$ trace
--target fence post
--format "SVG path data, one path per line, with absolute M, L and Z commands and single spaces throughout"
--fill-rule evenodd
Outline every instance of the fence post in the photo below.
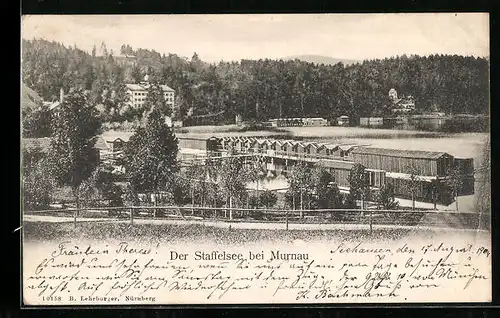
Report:
M 370 211 L 369 217 L 370 231 L 370 237 L 372 234 L 372 222 L 373 224 L 372 213 L 373 213 L 371 209 Z
M 74 212 L 74 226 L 76 229 L 77 225 L 77 209 L 75 209 Z
M 287 232 L 289 227 L 288 220 L 288 211 L 285 211 L 285 216 L 286 228 Z
M 132 225 L 133 223 L 133 214 L 134 212 L 132 208 L 130 208 L 130 221 Z

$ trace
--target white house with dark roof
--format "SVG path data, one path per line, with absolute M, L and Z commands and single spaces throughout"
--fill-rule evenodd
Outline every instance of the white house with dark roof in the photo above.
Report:
M 392 112 L 397 112 L 406 113 L 415 110 L 415 100 L 413 96 L 412 95 L 402 96 L 399 99 L 398 96 L 397 91 L 393 88 L 391 88 L 389 92 L 389 98 L 392 100 L 393 106 Z
M 137 84 L 126 84 L 127 92 L 129 96 L 129 103 L 132 107 L 137 108 L 143 105 L 146 99 L 147 93 L 150 86 L 147 75 L 146 74 L 145 80 Z M 162 88 L 166 104 L 166 105 L 170 107 L 173 114 L 174 110 L 174 104 L 175 90 L 170 87 L 166 85 L 160 85 L 161 89 Z

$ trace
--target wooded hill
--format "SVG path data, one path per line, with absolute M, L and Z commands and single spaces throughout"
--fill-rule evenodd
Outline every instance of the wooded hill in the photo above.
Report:
M 244 120 L 262 120 L 271 118 L 309 116 L 331 118 L 342 115 L 347 115 L 354 119 L 364 116 L 380 116 L 390 112 L 391 106 L 388 96 L 389 89 L 395 88 L 399 95 L 411 95 L 415 97 L 417 112 L 439 111 L 451 114 L 489 114 L 489 64 L 486 59 L 453 55 L 403 56 L 378 60 L 372 60 L 346 66 L 341 63 L 333 65 L 316 64 L 295 60 L 286 61 L 265 59 L 211 64 L 201 61 L 196 53 L 189 59 L 172 54 L 161 54 L 152 50 L 135 49 L 123 44 L 120 54 L 108 51 L 105 44 L 89 53 L 74 47 L 66 47 L 60 44 L 43 40 L 22 40 L 22 70 L 23 82 L 34 90 L 45 100 L 58 99 L 60 86 L 66 91 L 71 87 L 79 86 L 90 91 L 92 100 L 96 105 L 103 104 L 107 91 L 123 91 L 123 83 L 139 82 L 147 72 L 151 81 L 157 81 L 170 86 L 176 90 L 176 104 L 180 110 L 177 117 L 186 118 L 187 114 L 204 115 L 222 112 L 225 120 L 232 121 L 236 114 L 241 114 Z M 105 111 L 120 113 L 119 107 L 123 107 L 126 94 L 115 94 L 107 100 Z M 131 120 L 114 116 L 111 120 Z

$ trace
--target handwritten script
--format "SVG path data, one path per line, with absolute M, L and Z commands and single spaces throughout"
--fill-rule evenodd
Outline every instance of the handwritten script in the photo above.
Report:
M 379 244 L 356 242 L 327 245 L 322 249 L 309 250 L 302 248 L 251 249 L 233 248 L 227 250 L 213 249 L 193 249 L 187 250 L 165 246 L 140 246 L 130 242 L 92 245 L 73 241 L 63 241 L 44 252 L 40 252 L 24 263 L 24 299 L 27 304 L 45 305 L 78 304 L 148 304 L 177 303 L 234 303 L 353 302 L 385 302 L 432 301 L 440 298 L 444 301 L 454 301 L 457 295 L 462 295 L 462 300 L 488 301 L 490 287 L 490 249 L 486 246 L 469 243 L 454 245 L 441 242 L 425 244 L 400 243 L 394 246 Z

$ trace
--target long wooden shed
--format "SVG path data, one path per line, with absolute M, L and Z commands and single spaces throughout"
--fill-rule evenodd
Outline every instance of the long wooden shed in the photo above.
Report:
M 407 173 L 411 173 L 414 168 L 420 176 L 445 176 L 453 164 L 454 157 L 444 152 L 436 152 L 408 150 L 389 149 L 366 147 L 357 147 L 351 151 L 353 161 L 360 164 L 370 169 L 377 169 L 384 170 L 388 172 Z

